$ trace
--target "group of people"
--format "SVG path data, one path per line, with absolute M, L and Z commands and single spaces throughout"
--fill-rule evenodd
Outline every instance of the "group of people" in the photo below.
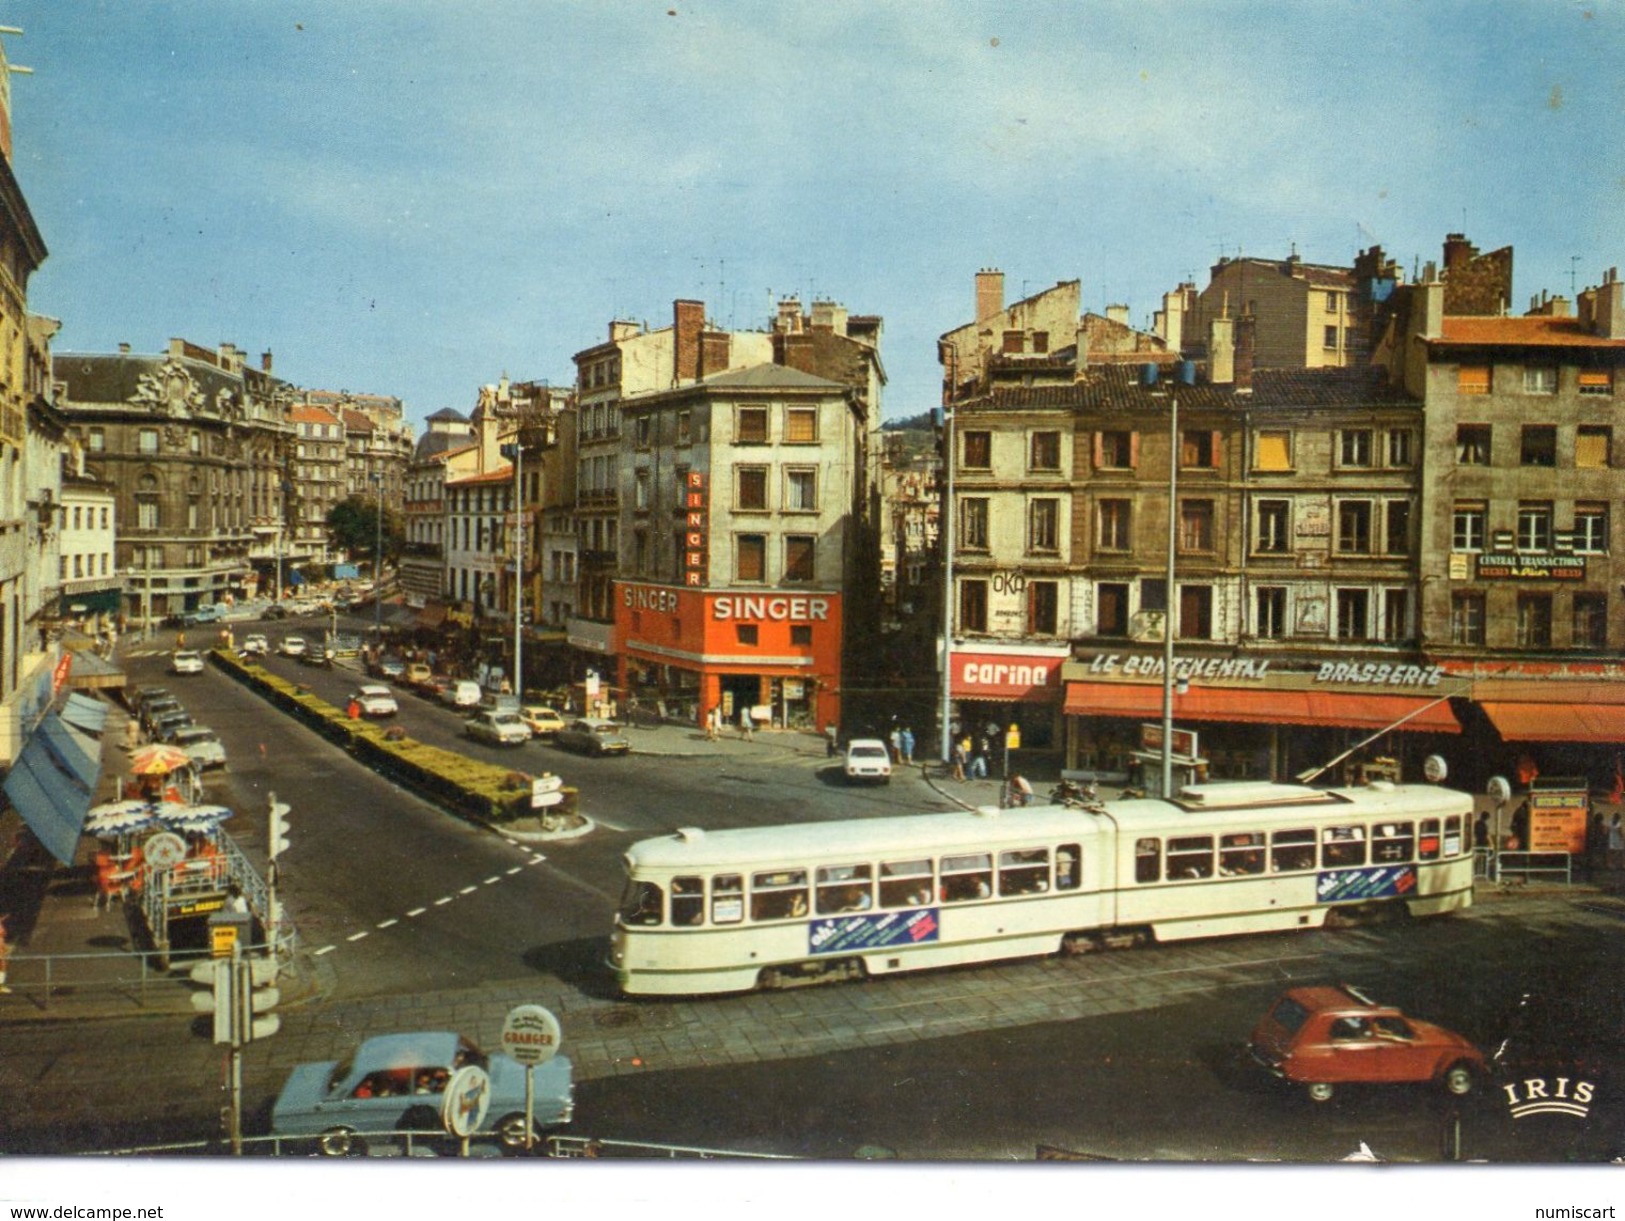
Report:
M 975 739 L 967 733 L 955 737 L 951 749 L 950 767 L 952 777 L 957 780 L 982 779 L 988 777 L 993 748 L 991 739 L 986 733 Z

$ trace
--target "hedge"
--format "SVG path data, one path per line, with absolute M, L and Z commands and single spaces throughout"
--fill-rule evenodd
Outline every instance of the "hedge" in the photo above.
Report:
M 211 660 L 218 668 L 358 758 L 370 768 L 425 795 L 455 814 L 485 823 L 503 824 L 533 813 L 530 801 L 532 775 L 413 740 L 372 721 L 352 718 L 303 687 L 250 662 L 231 650 L 212 649 Z M 550 819 L 572 817 L 575 812 L 578 793 L 574 787 L 564 787 L 564 801 L 547 812 Z

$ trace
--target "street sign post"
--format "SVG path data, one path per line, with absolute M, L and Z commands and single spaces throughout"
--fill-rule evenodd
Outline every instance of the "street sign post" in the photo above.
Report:
M 534 1142 L 534 1071 L 537 1066 L 546 1063 L 556 1055 L 562 1041 L 562 1031 L 557 1018 L 542 1005 L 526 1004 L 511 1009 L 505 1020 L 500 1041 L 504 1052 L 526 1068 L 525 1113 L 525 1148 L 530 1151 Z
M 469 1150 L 469 1138 L 483 1123 L 490 1107 L 490 1080 L 485 1070 L 471 1063 L 457 1070 L 447 1084 L 442 1100 L 441 1119 L 448 1133 L 460 1138 L 462 1155 L 467 1158 Z

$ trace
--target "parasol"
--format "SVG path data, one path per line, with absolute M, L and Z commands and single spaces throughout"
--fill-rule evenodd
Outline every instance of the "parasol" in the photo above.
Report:
M 142 828 L 152 822 L 154 815 L 153 807 L 145 801 L 129 800 L 119 800 L 100 805 L 89 809 L 83 831 L 95 837 L 115 836 Z
M 184 832 L 199 832 L 209 830 L 231 816 L 234 811 L 222 805 L 188 805 L 171 802 L 165 802 L 156 807 L 156 818 L 166 829 Z
M 160 776 L 188 767 L 193 763 L 191 757 L 178 748 L 165 744 L 153 744 L 134 751 L 130 761 L 130 772 L 137 776 Z

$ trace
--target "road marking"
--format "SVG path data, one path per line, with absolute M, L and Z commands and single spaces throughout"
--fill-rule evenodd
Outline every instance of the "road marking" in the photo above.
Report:
M 337 946 L 330 944 L 312 952 L 314 957 L 318 957 L 332 952 Z
M 538 854 L 531 857 L 531 858 L 527 864 L 534 865 L 542 863 L 546 860 L 545 856 Z
M 500 875 L 493 875 L 484 880 L 483 885 L 489 886 L 498 883 L 501 879 Z
M 425 906 L 410 910 L 406 914 L 407 917 L 414 918 L 423 914 L 428 910 Z
M 476 886 L 470 885 L 459 890 L 459 895 L 467 895 L 473 893 L 477 888 Z
M 363 930 L 349 936 L 346 940 L 350 942 L 355 942 L 368 936 L 371 930 Z
M 451 903 L 453 900 L 454 896 L 446 896 L 434 901 L 433 906 L 442 906 Z
M 378 923 L 375 927 L 379 930 L 386 929 L 400 922 L 397 917 Z
M 522 872 L 523 866 L 514 866 L 505 872 L 509 876 Z

